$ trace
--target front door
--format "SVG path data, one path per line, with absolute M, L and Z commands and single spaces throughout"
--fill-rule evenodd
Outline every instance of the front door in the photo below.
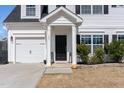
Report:
M 56 61 L 65 61 L 67 58 L 67 53 L 66 55 L 67 51 L 66 53 L 67 49 L 66 46 L 67 48 L 67 39 L 66 35 L 56 35 L 55 38 L 55 47 L 56 57 Z

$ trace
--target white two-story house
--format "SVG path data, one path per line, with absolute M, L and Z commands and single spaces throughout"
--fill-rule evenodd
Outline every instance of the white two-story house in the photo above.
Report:
M 124 6 L 122 5 L 47 5 L 17 5 L 7 18 L 5 19 L 4 23 L 7 28 L 8 32 L 8 60 L 9 62 L 18 63 L 38 63 L 46 61 L 47 65 L 50 66 L 52 62 L 57 63 L 68 63 L 77 64 L 77 60 L 76 45 L 79 43 L 84 43 L 90 47 L 90 55 L 93 55 L 95 49 L 100 47 L 104 47 L 104 44 L 112 42 L 112 40 L 115 40 L 124 39 Z

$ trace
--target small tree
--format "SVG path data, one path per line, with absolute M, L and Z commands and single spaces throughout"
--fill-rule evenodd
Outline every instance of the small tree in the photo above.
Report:
M 80 56 L 81 59 L 86 65 L 89 59 L 88 55 L 89 53 L 90 52 L 89 47 L 84 44 L 81 44 L 77 45 L 77 51 Z
M 108 53 L 111 58 L 114 62 L 120 62 L 121 61 L 123 56 L 124 56 L 124 42 L 122 41 L 115 41 L 111 42 L 108 46 Z

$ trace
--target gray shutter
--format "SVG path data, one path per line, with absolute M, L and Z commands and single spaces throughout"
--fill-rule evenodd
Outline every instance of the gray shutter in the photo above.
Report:
M 80 5 L 76 5 L 75 13 L 78 14 L 80 14 Z
M 104 35 L 104 44 L 108 44 L 110 42 L 108 40 L 109 36 L 110 35 Z
M 80 44 L 80 35 L 77 35 L 77 44 Z
M 112 41 L 116 41 L 117 39 L 117 35 L 112 35 Z
M 104 14 L 108 14 L 109 8 L 108 10 L 108 5 L 104 5 Z
M 48 13 L 48 5 L 44 5 L 44 11 L 47 15 Z
M 41 7 L 41 18 L 46 17 L 44 16 L 48 15 L 48 5 L 44 5 L 42 6 Z

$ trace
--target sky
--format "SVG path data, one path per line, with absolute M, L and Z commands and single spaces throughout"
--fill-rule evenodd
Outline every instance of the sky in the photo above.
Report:
M 12 5 L 0 5 L 0 40 L 6 37 L 7 37 L 7 31 L 5 31 L 5 29 L 3 27 L 3 22 L 10 13 L 14 8 L 16 6 Z

